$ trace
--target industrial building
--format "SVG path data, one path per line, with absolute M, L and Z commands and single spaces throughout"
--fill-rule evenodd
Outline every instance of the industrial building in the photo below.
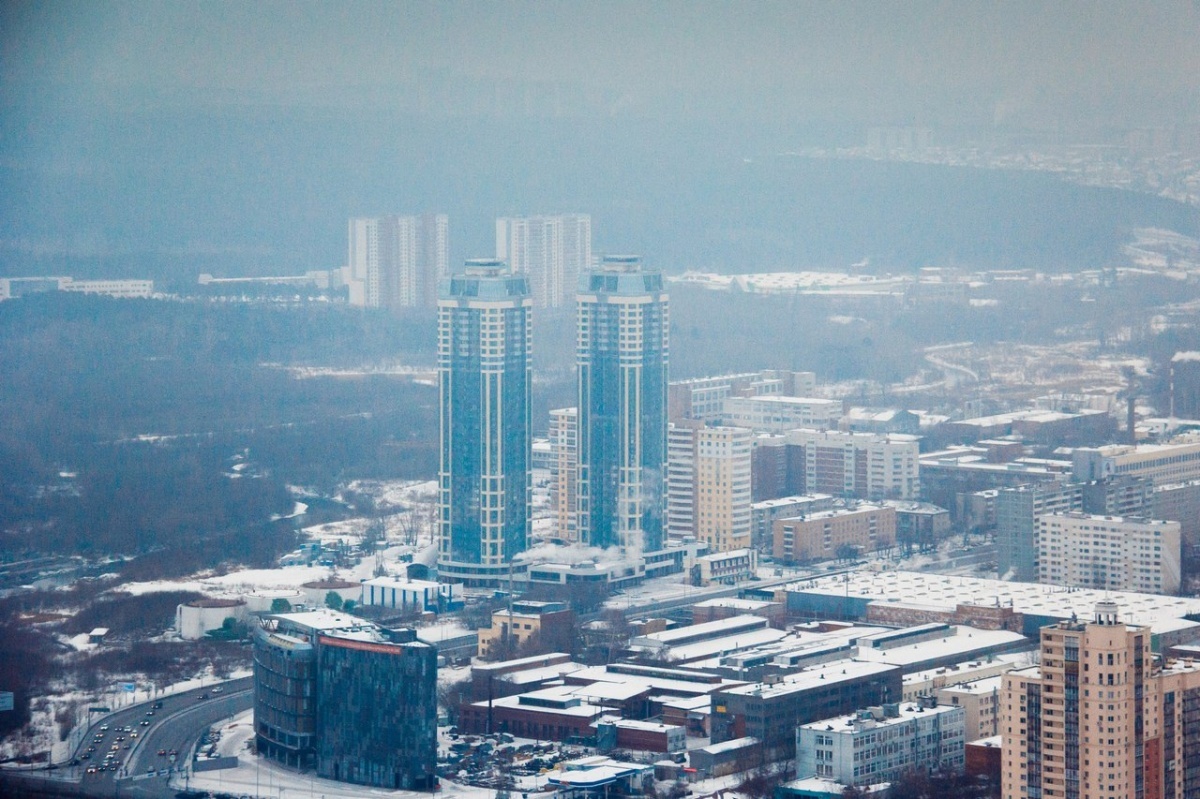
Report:
M 963 708 L 950 705 L 939 705 L 931 698 L 923 698 L 915 703 L 887 703 L 850 714 L 820 720 L 799 726 L 795 732 L 797 777 L 825 777 L 847 786 L 892 782 L 914 770 L 930 772 L 958 772 L 964 769 L 966 736 L 965 713 Z
M 721 690 L 712 695 L 712 742 L 717 743 L 750 736 L 762 740 L 766 762 L 794 756 L 794 731 L 798 725 L 854 711 L 859 708 L 896 701 L 901 695 L 901 668 L 887 664 L 852 661 L 837 661 L 813 667 L 770 683 L 755 683 Z
M 897 626 L 938 621 L 991 629 L 1014 630 L 1036 640 L 1041 627 L 1072 618 L 1087 618 L 1098 601 L 1111 599 L 1119 603 L 1126 621 L 1151 627 L 1157 649 L 1200 640 L 1200 623 L 1188 620 L 1200 615 L 1200 599 L 1140 593 L 1085 589 L 898 570 L 877 572 L 861 570 L 794 583 L 783 588 L 790 617 L 851 620 Z

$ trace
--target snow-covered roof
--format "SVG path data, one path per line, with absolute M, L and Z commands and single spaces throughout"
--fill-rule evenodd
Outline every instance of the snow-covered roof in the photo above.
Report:
M 1011 582 L 993 579 L 899 570 L 879 571 L 856 570 L 848 573 L 796 582 L 786 587 L 793 592 L 872 600 L 884 605 L 919 606 L 953 613 L 960 604 L 989 607 L 1011 607 L 1015 612 L 1065 619 L 1073 614 L 1078 618 L 1091 618 L 1097 602 L 1111 600 L 1118 604 L 1122 616 L 1128 623 L 1153 626 L 1161 622 L 1173 629 L 1185 615 L 1200 614 L 1200 598 L 1074 588 L 1038 583 Z
M 807 690 L 837 682 L 885 674 L 893 670 L 895 666 L 876 662 L 844 660 L 812 667 L 785 677 L 777 683 L 772 684 L 758 683 L 736 686 L 722 692 L 733 695 L 759 696 L 768 699 Z
M 1036 644 L 1019 633 L 1003 630 L 987 630 L 957 625 L 951 627 L 944 637 L 880 649 L 860 645 L 856 659 L 898 665 L 907 672 L 913 665 L 955 657 L 970 658 L 974 652 L 981 654 L 1000 648 L 1027 646 L 1032 649 Z

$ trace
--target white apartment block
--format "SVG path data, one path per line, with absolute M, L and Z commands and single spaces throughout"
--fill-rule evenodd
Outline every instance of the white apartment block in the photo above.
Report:
M 722 418 L 725 400 L 730 397 L 795 396 L 810 396 L 816 389 L 816 375 L 812 372 L 799 372 L 775 370 L 766 370 L 759 372 L 740 373 L 673 381 L 668 386 L 669 419 L 673 420 L 685 418 L 716 422 Z
M 1072 454 L 1073 469 L 1075 480 L 1079 482 L 1089 482 L 1115 476 L 1125 475 L 1150 477 L 1156 486 L 1200 479 L 1200 439 L 1194 439 L 1165 444 L 1124 445 L 1117 444 L 1091 448 L 1077 448 Z
M 572 407 L 550 410 L 549 437 L 551 452 L 550 483 L 550 504 L 553 515 L 555 537 L 567 541 L 578 541 L 577 485 L 578 474 L 578 408 Z
M 348 259 L 344 279 L 349 289 L 350 305 L 385 308 L 417 307 L 436 308 L 438 280 L 448 276 L 448 217 L 443 214 L 426 214 L 418 216 L 390 216 L 350 219 L 348 227 Z
M 798 429 L 790 431 L 786 437 L 787 446 L 804 446 L 805 476 L 804 489 L 806 493 L 826 493 L 836 496 L 854 496 L 871 499 L 918 499 L 920 494 L 919 465 L 919 437 L 905 434 L 850 433 L 833 430 Z
M 17 298 L 30 294 L 52 291 L 72 292 L 103 295 L 118 298 L 148 298 L 152 296 L 154 289 L 153 281 L 136 279 L 92 280 L 76 280 L 70 277 L 24 277 L 0 278 L 0 301 Z
M 846 785 L 869 785 L 894 781 L 911 770 L 961 772 L 965 765 L 966 726 L 964 708 L 954 706 L 927 706 L 928 701 L 915 704 L 887 705 L 802 725 L 796 731 L 796 777 L 821 777 Z
M 1180 527 L 1178 522 L 1069 513 L 1038 516 L 1038 574 L 1040 582 L 1064 586 L 1158 594 L 1178 594 L 1181 578 Z
M 729 397 L 724 402 L 723 421 L 727 424 L 750 428 L 756 432 L 783 433 L 800 428 L 806 428 L 823 430 L 836 429 L 843 414 L 843 403 L 838 400 L 819 398 L 768 395 L 753 397 Z
M 750 430 L 734 427 L 708 427 L 699 422 L 681 421 L 668 426 L 667 505 L 667 529 L 670 536 L 677 538 L 692 536 L 707 543 L 711 552 L 725 552 L 751 546 L 751 443 L 753 435 Z
M 584 213 L 496 219 L 496 257 L 507 262 L 515 273 L 528 275 L 535 308 L 569 308 L 573 306 L 580 271 L 589 268 L 592 262 L 591 239 L 591 217 Z
M 149 298 L 153 292 L 153 280 L 82 280 L 68 279 L 59 287 L 62 291 L 97 294 L 119 298 Z

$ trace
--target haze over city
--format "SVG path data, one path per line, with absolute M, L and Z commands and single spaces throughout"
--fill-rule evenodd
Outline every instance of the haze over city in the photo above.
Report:
M 1019 799 L 1171 799 L 1195 794 L 1200 723 L 1200 46 L 1200 3 L 930 3 L 291 3 L 11 2 L 0 5 L 0 573 L 0 796 L 274 797 L 444 794 L 467 799 L 798 799 L 956 797 Z

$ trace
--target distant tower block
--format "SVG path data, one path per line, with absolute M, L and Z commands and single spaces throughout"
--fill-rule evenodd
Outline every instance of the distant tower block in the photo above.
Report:
M 1171 360 L 1171 417 L 1187 419 L 1200 419 L 1200 352 L 1177 352 Z

